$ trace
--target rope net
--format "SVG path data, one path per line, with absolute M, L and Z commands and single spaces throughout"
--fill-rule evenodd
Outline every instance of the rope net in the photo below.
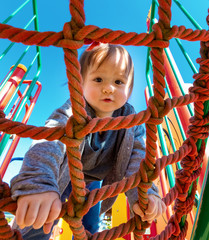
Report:
M 29 137 L 33 139 L 45 139 L 51 141 L 58 139 L 66 145 L 70 175 L 72 183 L 72 192 L 67 202 L 63 204 L 60 216 L 68 223 L 76 239 L 82 240 L 91 239 L 116 239 L 133 231 L 135 239 L 141 239 L 149 223 L 141 221 L 140 217 L 136 215 L 127 222 L 117 227 L 92 235 L 83 228 L 82 218 L 92 206 L 105 199 L 115 196 L 137 186 L 140 207 L 145 210 L 148 202 L 147 191 L 151 186 L 152 182 L 159 176 L 161 170 L 168 165 L 181 161 L 182 169 L 177 171 L 175 185 L 163 199 L 167 207 L 175 200 L 174 213 L 169 220 L 165 229 L 158 235 L 150 239 L 185 239 L 188 226 L 187 220 L 181 228 L 179 224 L 183 215 L 187 215 L 191 211 L 195 198 L 196 180 L 200 174 L 205 148 L 205 144 L 202 140 L 201 148 L 198 153 L 196 143 L 198 139 L 204 139 L 208 137 L 209 125 L 209 113 L 204 116 L 204 102 L 209 99 L 209 32 L 205 30 L 192 30 L 182 26 L 170 26 L 171 16 L 171 0 L 160 0 L 158 9 L 159 21 L 153 25 L 152 33 L 128 33 L 121 31 L 113 31 L 107 28 L 103 29 L 92 25 L 85 26 L 84 0 L 71 0 L 69 7 L 72 18 L 70 22 L 66 22 L 62 32 L 46 32 L 28 31 L 5 24 L 0 24 L 0 37 L 8 39 L 13 42 L 20 42 L 27 45 L 36 45 L 45 47 L 51 45 L 63 48 L 64 53 L 70 98 L 72 105 L 73 115 L 64 127 L 57 127 L 51 128 L 28 125 L 6 119 L 2 110 L 0 114 L 0 130 L 8 134 L 15 134 L 21 137 Z M 115 44 L 151 47 L 151 56 L 153 67 L 153 85 L 154 96 L 149 99 L 147 109 L 136 114 L 114 118 L 96 118 L 92 119 L 86 113 L 82 87 L 82 80 L 77 50 L 85 44 L 95 45 L 99 42 Z M 79 151 L 79 146 L 86 135 L 98 131 L 115 130 L 131 127 L 145 123 L 146 131 L 146 156 L 142 161 L 138 172 L 122 181 L 88 192 L 85 188 L 84 175 L 82 171 L 81 155 Z M 172 37 L 192 41 L 201 41 L 200 56 L 196 61 L 200 65 L 199 73 L 193 75 L 194 83 L 187 95 L 165 99 L 165 74 L 163 56 L 163 48 L 169 47 L 169 41 Z M 173 108 L 187 105 L 194 102 L 194 115 L 191 119 L 187 139 L 175 153 L 156 159 L 157 153 L 157 125 L 162 123 L 164 116 Z M 9 186 L 1 180 L 0 187 L 0 239 L 18 240 L 22 239 L 21 235 L 17 230 L 12 230 L 5 219 L 3 210 L 15 214 L 17 204 L 12 200 Z M 189 186 L 192 186 L 192 193 L 188 195 Z M 209 17 L 206 18 L 209 24 Z

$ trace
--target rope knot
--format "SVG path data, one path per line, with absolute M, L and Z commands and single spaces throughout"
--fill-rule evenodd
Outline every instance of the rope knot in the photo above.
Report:
M 191 136 L 195 136 L 193 137 L 201 139 L 206 139 L 209 135 L 209 126 L 203 126 L 199 127 L 201 126 L 190 125 L 188 128 L 187 134 Z
M 163 120 L 163 119 L 161 116 L 159 119 L 159 109 L 157 107 L 157 103 L 154 97 L 150 97 L 148 101 L 148 105 L 147 109 L 150 113 L 151 115 L 149 119 L 148 121 L 147 119 L 147 123 L 150 124 L 157 125 L 162 124 Z
M 163 33 L 162 28 L 164 30 L 162 25 L 161 27 L 159 23 L 155 23 L 152 27 L 152 29 L 155 33 L 155 38 L 159 40 L 159 39 L 163 39 Z
M 63 206 L 62 211 L 62 215 L 59 216 L 59 217 L 63 216 L 62 217 L 69 225 L 70 226 L 74 236 L 77 238 L 78 237 L 84 239 L 86 239 L 86 232 L 82 223 L 82 217 L 77 216 L 77 214 L 76 212 L 83 206 L 82 204 L 78 204 L 76 200 L 74 198 L 72 192 L 69 197 L 68 202 L 64 203 Z
M 78 204 L 80 203 L 76 202 L 75 198 L 74 198 L 72 193 L 71 193 L 67 202 L 63 203 L 62 210 L 60 214 L 59 218 L 61 217 L 66 220 L 69 224 L 74 225 L 75 228 L 76 221 L 79 221 L 83 215 L 79 216 L 80 215 L 76 213 L 79 211 L 80 213 L 80 209 L 83 208 L 83 204 Z M 91 207 L 90 205 L 89 209 Z
M 176 215 L 172 215 L 174 216 L 171 216 L 170 221 L 169 219 L 168 226 L 170 222 L 171 223 L 174 224 L 175 228 L 175 232 L 171 235 L 175 236 L 179 236 L 179 235 L 181 231 L 179 224 L 179 222 Z
M 158 117 L 158 110 L 157 105 L 158 105 L 156 100 L 153 96 L 149 98 L 148 103 L 148 108 L 150 109 L 151 113 L 152 116 L 156 118 Z
M 135 225 L 136 225 L 134 232 L 134 235 L 136 235 L 135 239 L 139 239 L 137 237 L 144 235 L 146 229 L 145 228 L 144 224 L 146 224 L 146 222 L 142 222 L 140 216 L 139 216 L 135 214 L 135 219 L 134 217 L 135 221 Z
M 209 112 L 203 117 L 205 118 L 201 119 L 196 116 L 191 117 L 189 121 L 190 123 L 194 125 L 199 126 L 207 125 L 209 122 Z
M 198 101 L 204 101 L 209 100 L 209 91 L 208 89 L 204 87 L 205 88 L 201 87 L 195 86 L 194 87 L 190 87 L 189 90 L 191 93 L 198 94 Z
M 151 116 L 149 120 L 148 121 L 151 125 L 151 123 L 156 124 L 161 124 L 163 122 L 163 118 L 158 114 L 162 112 L 164 108 L 162 106 L 158 106 L 158 104 L 156 98 L 152 96 L 152 97 L 149 98 L 148 103 L 148 109 L 150 110 Z
M 184 141 L 184 144 L 188 144 L 186 145 L 191 146 L 192 149 L 191 150 L 189 154 L 188 152 L 188 156 L 195 156 L 197 153 L 197 149 L 196 142 L 197 140 L 192 137 L 190 137 Z
M 152 29 L 155 35 L 155 41 L 158 42 L 158 40 L 160 44 L 158 44 L 158 47 L 160 47 L 164 48 L 169 47 L 169 43 L 167 33 L 167 29 L 165 29 L 163 25 L 159 22 L 157 23 L 155 23 L 152 27 Z
M 172 234 L 173 235 L 169 238 L 173 240 L 185 239 L 187 233 L 188 227 L 188 221 L 186 220 L 183 227 L 180 228 L 179 223 L 179 222 L 173 219 L 177 219 L 177 218 L 173 216 L 175 215 L 173 215 L 170 220 L 169 223 L 173 223 L 175 225 L 176 231 Z
M 203 161 L 203 158 L 205 154 L 205 150 L 206 146 L 205 141 L 202 141 L 201 147 L 198 153 L 198 156 L 196 157 L 194 162 L 193 163 L 193 169 L 196 170 L 202 167 L 201 166 L 201 165 Z M 182 165 L 184 168 L 184 163 L 182 160 Z
M 180 199 L 178 195 L 178 197 L 175 202 L 174 210 L 182 215 L 182 216 L 187 214 L 192 210 L 194 203 L 195 197 L 197 186 L 197 184 L 195 180 L 193 183 L 192 191 L 189 197 L 188 195 L 187 198 L 184 200 Z
M 61 42 L 60 43 L 63 48 L 73 49 L 77 49 L 81 48 L 84 44 L 84 40 L 78 40 L 74 38 L 74 37 L 79 30 L 80 30 L 76 25 L 71 22 L 67 22 L 64 24 L 63 31 L 64 39 L 59 41 Z
M 70 117 L 66 125 L 65 129 L 65 133 L 60 139 L 60 141 L 66 145 L 67 147 L 71 147 L 74 148 L 79 147 L 82 141 L 75 138 L 74 137 L 74 132 L 73 125 L 71 119 Z
M 164 107 L 161 107 L 159 112 L 159 116 L 162 117 L 163 117 L 169 113 L 172 108 L 172 102 L 170 98 L 169 98 L 165 100 L 165 104 Z
M 68 119 L 68 120 L 65 127 L 65 135 L 59 140 L 68 146 L 69 147 L 79 147 L 83 140 L 83 138 L 80 138 L 82 139 L 76 137 L 76 133 L 84 128 L 85 125 L 79 124 L 78 124 L 73 115 Z M 87 117 L 87 121 L 89 121 L 89 117 Z
M 75 121 L 73 115 L 68 119 L 65 129 L 66 131 L 66 135 L 70 138 L 74 138 L 74 125 Z

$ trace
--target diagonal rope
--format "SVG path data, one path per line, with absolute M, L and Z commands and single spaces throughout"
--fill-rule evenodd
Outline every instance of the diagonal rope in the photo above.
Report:
M 72 183 L 72 192 L 67 202 L 63 204 L 60 216 L 67 221 L 76 239 L 84 240 L 116 239 L 134 231 L 134 239 L 141 239 L 149 223 L 141 221 L 140 217 L 136 215 L 127 222 L 117 227 L 92 235 L 83 228 L 82 218 L 90 208 L 102 200 L 113 197 L 134 187 L 138 187 L 139 204 L 145 211 L 148 200 L 147 190 L 165 167 L 171 164 L 181 161 L 182 169 L 176 172 L 176 184 L 163 199 L 167 207 L 175 201 L 173 214 L 164 230 L 151 240 L 164 239 L 185 239 L 188 227 L 187 220 L 182 228 L 179 224 L 183 215 L 187 215 L 192 209 L 196 188 L 196 180 L 201 172 L 201 165 L 205 151 L 204 140 L 198 153 L 196 143 L 198 139 L 204 139 L 208 137 L 209 127 L 209 114 L 204 115 L 204 104 L 209 98 L 209 32 L 205 30 L 196 30 L 188 29 L 184 26 L 170 26 L 171 16 L 171 0 L 160 0 L 158 9 L 159 21 L 153 25 L 152 33 L 129 33 L 119 30 L 114 31 L 107 28 L 102 29 L 93 25 L 85 25 L 84 0 L 70 0 L 69 9 L 72 17 L 70 22 L 64 24 L 63 31 L 57 32 L 50 31 L 46 32 L 28 31 L 5 24 L 0 24 L 0 38 L 5 38 L 15 42 L 19 42 L 28 45 L 63 47 L 71 103 L 73 114 L 64 127 L 47 128 L 28 125 L 6 119 L 2 109 L 0 113 L 0 131 L 9 134 L 15 134 L 21 137 L 29 137 L 33 139 L 45 139 L 51 141 L 58 139 L 66 145 L 70 175 Z M 97 44 L 98 42 L 127 45 L 151 47 L 151 56 L 153 67 L 154 96 L 149 99 L 147 109 L 136 114 L 114 118 L 96 118 L 92 119 L 86 114 L 82 85 L 82 80 L 77 50 L 85 44 Z M 140 165 L 138 172 L 131 176 L 113 184 L 88 192 L 85 187 L 84 176 L 82 170 L 81 155 L 79 147 L 84 137 L 88 134 L 100 131 L 115 130 L 132 127 L 144 123 L 146 127 L 146 154 Z M 196 60 L 200 66 L 199 73 L 194 75 L 194 83 L 187 95 L 165 99 L 165 69 L 162 55 L 163 49 L 169 46 L 169 41 L 173 38 L 178 38 L 190 41 L 201 41 L 200 58 Z M 188 128 L 188 138 L 175 153 L 156 159 L 157 151 L 157 125 L 162 123 L 163 118 L 173 108 L 187 105 L 194 102 L 194 115 L 190 120 L 191 124 Z M 20 233 L 11 229 L 6 222 L 3 211 L 15 213 L 16 209 L 16 202 L 12 200 L 10 190 L 8 185 L 0 180 L 0 239 L 22 239 Z M 192 193 L 188 197 L 188 190 L 193 184 Z

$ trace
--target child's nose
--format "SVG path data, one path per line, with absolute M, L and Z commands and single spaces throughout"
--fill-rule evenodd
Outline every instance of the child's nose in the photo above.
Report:
M 114 86 L 110 85 L 112 84 L 108 84 L 104 86 L 103 87 L 103 93 L 113 93 L 114 91 Z

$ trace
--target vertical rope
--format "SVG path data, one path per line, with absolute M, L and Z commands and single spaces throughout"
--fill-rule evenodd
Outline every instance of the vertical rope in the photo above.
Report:
M 186 220 L 183 227 L 178 226 L 182 216 L 187 214 L 192 210 L 196 188 L 196 180 L 200 174 L 202 160 L 205 150 L 204 142 L 198 154 L 196 144 L 198 138 L 205 139 L 208 135 L 209 115 L 204 116 L 203 108 L 206 100 L 209 100 L 209 62 L 208 57 L 209 53 L 208 44 L 209 32 L 187 29 L 183 26 L 170 28 L 171 14 L 171 0 L 159 0 L 159 6 L 158 10 L 159 20 L 153 27 L 153 32 L 146 34 L 126 33 L 122 31 L 113 31 L 109 29 L 100 29 L 95 26 L 85 26 L 84 0 L 70 0 L 69 9 L 72 17 L 70 22 L 64 24 L 63 33 L 27 31 L 4 24 L 0 24 L 0 37 L 30 45 L 51 46 L 63 47 L 69 91 L 73 114 L 68 121 L 65 127 L 48 128 L 44 127 L 37 127 L 11 121 L 5 118 L 5 114 L 0 109 L 0 130 L 8 134 L 15 134 L 21 137 L 29 137 L 33 139 L 42 139 L 53 140 L 58 139 L 66 145 L 69 169 L 72 186 L 72 192 L 69 197 L 68 202 L 64 203 L 60 216 L 66 220 L 71 228 L 76 239 L 87 240 L 115 239 L 133 231 L 135 239 L 140 239 L 149 225 L 147 222 L 142 222 L 139 216 L 135 216 L 127 222 L 115 228 L 92 235 L 86 232 L 82 223 L 82 218 L 92 206 L 100 201 L 119 194 L 137 186 L 140 206 L 145 212 L 148 202 L 147 191 L 162 169 L 169 164 L 176 163 L 181 160 L 182 170 L 176 172 L 176 184 L 163 199 L 167 206 L 175 200 L 174 214 L 170 219 L 164 231 L 152 239 L 174 239 L 183 240 L 186 236 L 188 225 Z M 83 45 L 94 42 L 91 48 L 99 42 L 118 44 L 142 46 L 150 46 L 153 71 L 153 85 L 154 96 L 149 99 L 147 110 L 137 114 L 125 117 L 98 119 L 92 119 L 86 114 L 82 85 L 82 80 L 77 49 Z M 113 184 L 87 193 L 84 178 L 80 147 L 84 137 L 88 134 L 96 131 L 117 130 L 123 128 L 129 128 L 144 123 L 146 127 L 146 149 L 145 158 L 141 162 L 139 170 L 136 174 Z M 199 73 L 194 75 L 195 82 L 188 95 L 165 100 L 165 73 L 163 57 L 163 48 L 168 47 L 171 37 L 177 37 L 189 40 L 202 40 L 200 53 L 202 57 L 196 61 L 200 64 Z M 188 131 L 189 137 L 179 149 L 173 154 L 156 159 L 157 125 L 162 123 L 162 119 L 171 109 L 189 104 L 194 101 L 195 115 L 189 120 L 192 124 Z M 18 240 L 22 239 L 20 233 L 11 229 L 8 225 L 2 211 L 9 211 L 14 214 L 16 207 L 16 202 L 12 201 L 9 186 L 0 181 L 0 239 Z M 194 186 L 189 197 L 187 192 L 192 182 Z

